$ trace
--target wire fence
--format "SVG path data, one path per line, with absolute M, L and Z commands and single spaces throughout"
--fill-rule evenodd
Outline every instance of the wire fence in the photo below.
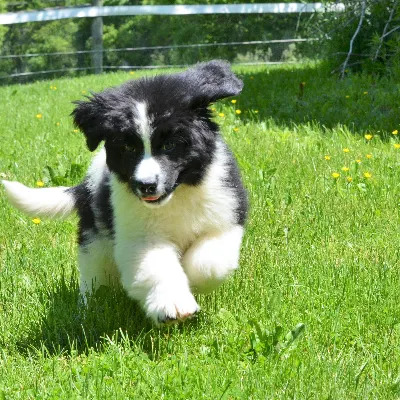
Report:
M 94 46 L 93 22 L 99 18 L 79 18 L 20 24 L 12 24 L 0 27 L 6 30 L 4 43 L 0 51 L 0 84 L 29 81 L 33 79 L 50 78 L 66 75 L 71 76 L 103 71 L 183 67 L 197 62 L 215 58 L 223 58 L 234 64 L 271 64 L 301 62 L 317 55 L 316 45 L 319 39 L 307 36 L 307 26 L 314 17 L 315 10 L 321 11 L 321 3 L 274 3 L 267 13 L 264 12 L 268 4 L 262 4 L 258 11 L 249 13 L 242 7 L 242 11 L 237 6 L 251 6 L 255 9 L 261 4 L 233 5 L 223 5 L 228 7 L 235 6 L 233 14 L 207 15 L 158 15 L 114 16 L 101 19 L 100 34 L 101 46 Z M 0 15 L 0 23 L 8 18 L 6 14 Z M 212 7 L 199 12 L 212 13 Z M 101 60 L 101 69 L 93 60 Z M 175 7 L 169 12 L 177 12 Z M 137 46 L 128 46 L 134 42 Z
M 112 53 L 150 52 L 154 55 L 156 51 L 160 57 L 160 52 L 190 50 L 221 47 L 229 47 L 238 49 L 236 59 L 233 63 L 239 65 L 295 63 L 301 60 L 296 59 L 293 53 L 296 44 L 311 43 L 319 39 L 313 38 L 306 39 L 287 39 L 265 40 L 238 42 L 226 42 L 161 46 L 151 46 L 110 49 L 102 49 L 103 54 Z M 64 57 L 71 56 L 76 57 L 84 55 L 89 56 L 98 52 L 98 50 L 84 50 L 80 51 L 38 53 L 31 53 L 15 55 L 0 55 L 0 66 L 2 61 L 11 61 L 16 64 L 22 59 L 42 58 L 46 57 L 51 59 L 46 65 L 51 65 L 55 57 Z M 12 78 L 25 77 L 39 75 L 47 75 L 87 71 L 93 71 L 96 67 L 88 65 L 84 67 L 73 67 L 12 73 L 6 75 L 0 76 L 2 80 Z M 185 64 L 173 64 L 157 63 L 153 65 L 102 65 L 103 70 L 157 69 L 160 68 L 176 68 L 188 66 Z M 269 46 L 265 49 L 254 52 L 251 48 L 259 45 Z M 247 51 L 241 53 L 239 47 L 247 47 L 251 49 Z M 15 65 L 14 70 L 18 67 Z

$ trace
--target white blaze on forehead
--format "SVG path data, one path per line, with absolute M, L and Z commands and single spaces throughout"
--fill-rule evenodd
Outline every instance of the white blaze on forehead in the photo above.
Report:
M 143 141 L 144 147 L 144 151 L 145 157 L 151 156 L 151 145 L 150 138 L 152 133 L 152 129 L 151 124 L 152 122 L 147 112 L 147 107 L 146 103 L 139 102 L 135 104 L 136 113 L 134 121 L 137 126 L 139 135 L 140 135 Z
M 152 127 L 151 125 L 152 121 L 147 112 L 147 107 L 146 103 L 135 103 L 136 114 L 134 121 L 137 126 L 138 132 L 143 141 L 144 149 L 144 154 L 143 158 L 139 163 L 135 171 L 135 180 L 145 183 L 152 183 L 157 181 L 161 172 L 160 164 L 152 157 L 151 150 L 151 141 Z

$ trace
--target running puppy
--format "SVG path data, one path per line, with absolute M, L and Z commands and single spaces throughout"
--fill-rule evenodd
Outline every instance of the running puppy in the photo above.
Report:
M 238 266 L 239 254 L 248 207 L 246 194 L 235 159 L 220 135 L 217 126 L 210 118 L 209 104 L 220 99 L 239 94 L 244 84 L 231 72 L 229 64 L 219 60 L 199 64 L 181 73 L 129 81 L 122 85 L 93 95 L 86 101 L 78 101 L 72 114 L 76 125 L 84 134 L 90 151 L 95 151 L 103 140 L 105 145 L 95 156 L 84 180 L 80 185 L 69 188 L 62 187 L 38 189 L 31 189 L 17 182 L 3 181 L 8 198 L 19 209 L 33 216 L 62 217 L 76 210 L 79 216 L 79 250 L 80 290 L 84 296 L 101 286 L 119 280 L 130 297 L 140 302 L 148 316 L 158 323 L 174 320 L 183 320 L 200 310 L 192 292 L 209 292 L 219 286 Z

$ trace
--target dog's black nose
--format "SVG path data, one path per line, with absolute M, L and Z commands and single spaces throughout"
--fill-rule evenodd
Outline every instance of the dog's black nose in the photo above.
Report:
M 142 182 L 138 184 L 138 188 L 142 194 L 151 195 L 152 195 L 156 194 L 157 190 L 157 185 L 154 183 L 146 183 Z

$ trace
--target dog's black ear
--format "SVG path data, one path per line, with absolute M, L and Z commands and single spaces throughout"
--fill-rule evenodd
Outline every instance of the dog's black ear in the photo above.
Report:
M 229 63 L 219 60 L 216 60 L 204 63 L 200 63 L 185 72 L 188 80 L 194 88 L 192 101 L 193 105 L 200 104 L 207 104 L 218 100 L 224 98 L 237 95 L 240 93 L 243 87 L 243 83 L 232 71 Z
M 105 139 L 105 136 L 103 130 L 103 123 L 104 111 L 99 97 L 95 95 L 87 101 L 79 101 L 73 102 L 76 106 L 72 113 L 74 124 L 85 134 L 87 145 L 90 151 L 94 151 L 99 145 L 101 141 Z

